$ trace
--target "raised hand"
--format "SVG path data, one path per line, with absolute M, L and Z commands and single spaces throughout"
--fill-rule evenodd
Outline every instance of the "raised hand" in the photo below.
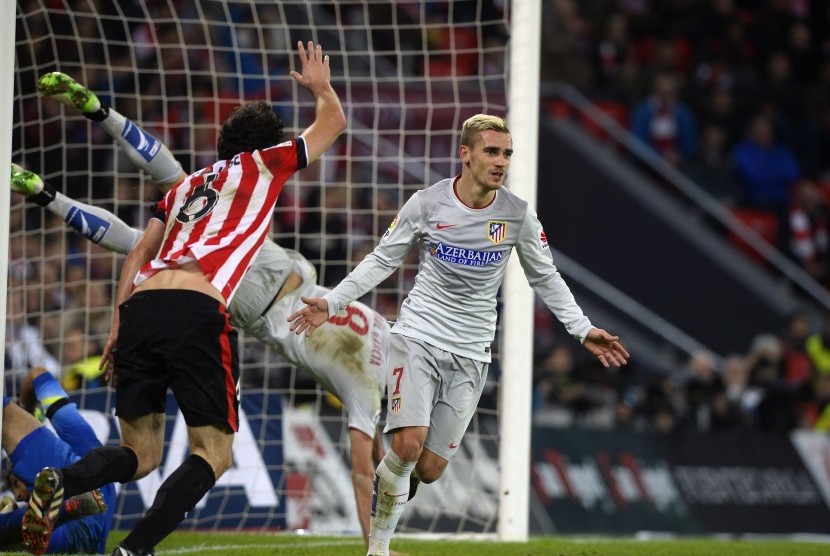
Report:
M 300 40 L 298 43 L 298 53 L 301 63 L 301 73 L 293 70 L 289 73 L 298 84 L 304 87 L 313 93 L 319 93 L 330 86 L 330 70 L 329 55 L 322 55 L 322 47 L 319 45 L 315 46 L 313 42 L 309 41 L 307 51 Z
M 305 307 L 290 315 L 287 320 L 292 323 L 290 329 L 298 335 L 304 332 L 309 336 L 320 326 L 328 320 L 328 302 L 322 298 L 312 298 L 301 296 L 300 300 L 307 304 Z

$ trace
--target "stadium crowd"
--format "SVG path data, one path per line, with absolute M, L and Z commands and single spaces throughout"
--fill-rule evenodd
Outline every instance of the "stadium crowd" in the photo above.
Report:
M 741 0 L 547 0 L 544 5 L 545 30 L 543 45 L 543 82 L 564 82 L 574 85 L 633 134 L 790 257 L 820 283 L 830 286 L 830 155 L 830 4 L 826 0 L 766 1 Z
M 542 78 L 545 87 L 561 82 L 573 85 L 645 144 L 756 230 L 826 287 L 830 284 L 830 3 L 825 0 L 778 1 L 726 0 L 546 0 L 543 10 L 544 26 Z M 830 326 L 815 322 L 806 311 L 794 314 L 780 331 L 758 334 L 743 353 L 729 354 L 722 359 L 705 352 L 690 354 L 683 368 L 657 373 L 632 364 L 618 373 L 602 372 L 558 341 L 555 330 L 537 313 L 537 353 L 534 378 L 534 417 L 542 423 L 660 431 L 734 429 L 750 427 L 779 432 L 800 428 L 828 429 L 830 414 Z
M 721 358 L 703 350 L 690 354 L 682 367 L 669 372 L 646 369 L 634 362 L 625 368 L 610 372 L 596 366 L 553 336 L 548 347 L 539 351 L 534 370 L 534 417 L 537 422 L 557 426 L 580 426 L 609 429 L 613 428 L 668 433 L 686 430 L 699 431 L 756 429 L 779 434 L 796 429 L 830 430 L 830 313 L 823 323 L 814 323 L 808 313 L 799 311 L 791 315 L 780 331 L 757 334 L 744 353 L 733 353 Z

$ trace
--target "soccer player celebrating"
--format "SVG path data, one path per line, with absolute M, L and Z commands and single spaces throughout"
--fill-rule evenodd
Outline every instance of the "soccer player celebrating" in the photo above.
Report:
M 389 336 L 389 325 L 383 317 L 362 303 L 354 302 L 345 307 L 341 314 L 324 325 L 317 334 L 339 336 L 351 349 L 347 351 L 335 350 L 330 343 L 309 341 L 290 332 L 287 316 L 304 306 L 300 296 L 324 296 L 329 290 L 316 284 L 316 271 L 309 261 L 293 250 L 285 250 L 266 237 L 261 251 L 257 254 L 228 307 L 232 325 L 259 340 L 279 353 L 289 362 L 305 370 L 328 391 L 337 396 L 345 406 L 348 417 L 350 456 L 357 512 L 365 543 L 368 539 L 374 468 L 385 455 L 378 424 L 385 385 L 385 359 Z M 133 163 L 148 173 L 163 194 L 187 176 L 166 146 L 139 126 L 103 103 L 93 93 L 66 74 L 57 72 L 41 76 L 37 85 L 40 92 L 95 121 L 118 143 Z M 74 200 L 53 189 L 36 174 L 12 164 L 11 188 L 55 214 L 88 239 L 105 248 L 121 253 L 129 252 L 141 236 L 142 231 L 129 226 L 109 211 Z
M 553 262 L 542 226 L 527 203 L 502 187 L 513 151 L 511 135 L 504 121 L 498 117 L 480 114 L 465 120 L 461 134 L 461 175 L 416 192 L 403 206 L 376 247 L 336 288 L 321 298 L 302 298 L 308 306 L 290 316 L 295 333 L 311 333 L 346 304 L 374 288 L 401 264 L 413 243 L 419 245 L 420 263 L 414 286 L 403 302 L 397 322 L 393 327 L 387 363 L 387 432 L 392 431 L 392 446 L 376 470 L 368 555 L 388 555 L 390 541 L 410 493 L 410 476 L 414 471 L 417 479 L 428 484 L 438 479 L 457 450 L 474 413 L 486 379 L 496 327 L 496 296 L 514 246 L 530 284 L 568 331 L 606 366 L 626 364 L 628 355 L 617 337 L 593 326 L 577 304 Z
M 158 218 L 151 219 L 140 240 L 127 255 L 117 289 L 112 326 L 103 355 L 116 390 L 116 410 L 121 426 L 121 446 L 97 447 L 70 467 L 43 469 L 36 477 L 33 496 L 24 519 L 24 536 L 49 539 L 54 523 L 54 515 L 63 498 L 115 481 L 123 483 L 143 477 L 160 465 L 164 438 L 164 403 L 167 387 L 172 389 L 187 424 L 191 455 L 162 484 L 151 507 L 112 554 L 124 556 L 154 554 L 154 547 L 171 532 L 232 464 L 232 442 L 238 426 L 238 369 L 237 332 L 231 325 L 227 307 L 267 235 L 272 212 L 282 186 L 293 173 L 320 157 L 346 127 L 345 115 L 330 81 L 329 56 L 324 56 L 320 47 L 308 42 L 308 50 L 298 43 L 301 72 L 291 71 L 291 76 L 315 97 L 315 120 L 297 139 L 283 140 L 283 122 L 264 101 L 238 107 L 222 125 L 217 142 L 218 162 L 192 174 L 169 190 L 158 204 Z
M 71 403 L 57 379 L 43 367 L 34 367 L 26 375 L 21 386 L 20 401 L 23 407 L 12 402 L 7 396 L 3 396 L 3 416 L 2 447 L 9 456 L 11 468 L 7 476 L 8 485 L 18 501 L 29 501 L 36 474 L 45 466 L 61 466 L 73 463 L 90 450 L 101 445 L 89 423 L 80 415 L 75 404 Z M 116 502 L 115 486 L 110 483 L 96 490 L 64 500 L 59 509 L 56 528 L 46 544 L 27 544 L 25 548 L 36 553 L 104 553 Z M 24 542 L 22 525 L 25 509 L 16 507 L 0 515 L 0 549 L 13 550 L 20 548 Z M 30 412 L 37 408 L 52 422 L 55 432 L 46 427 Z M 44 541 L 42 536 L 34 536 L 33 541 Z

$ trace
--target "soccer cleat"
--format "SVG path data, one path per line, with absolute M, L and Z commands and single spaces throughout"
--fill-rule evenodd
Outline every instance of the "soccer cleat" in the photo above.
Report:
M 32 553 L 38 555 L 45 553 L 63 501 L 63 480 L 60 471 L 55 468 L 47 467 L 40 471 L 35 478 L 33 491 L 27 508 L 22 521 L 22 535 L 28 550 Z
M 16 164 L 12 163 L 11 176 L 11 188 L 12 190 L 25 196 L 33 196 L 43 191 L 44 184 L 39 175 L 31 171 L 27 170 Z
M 7 493 L 0 498 L 0 514 L 10 513 L 18 508 L 16 499 Z
M 131 550 L 120 545 L 118 545 L 113 552 L 111 556 L 154 556 L 154 549 L 144 550 L 146 549 Z
M 39 92 L 45 96 L 53 98 L 82 113 L 94 113 L 101 109 L 101 103 L 95 94 L 66 74 L 59 72 L 51 72 L 40 77 L 37 82 L 36 87 Z
M 66 499 L 63 504 L 64 511 L 69 517 L 74 519 L 81 518 L 106 512 L 107 506 L 103 498 L 103 495 L 100 490 L 97 489 Z

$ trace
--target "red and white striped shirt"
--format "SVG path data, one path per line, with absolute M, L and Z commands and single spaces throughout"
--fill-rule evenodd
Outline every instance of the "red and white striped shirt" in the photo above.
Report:
M 269 229 L 273 210 L 283 185 L 294 172 L 305 167 L 308 159 L 305 142 L 300 138 L 251 153 L 243 152 L 229 160 L 218 162 L 189 176 L 170 190 L 158 204 L 159 211 L 164 213 L 166 224 L 165 234 L 158 256 L 143 266 L 134 279 L 135 287 L 161 270 L 174 269 L 191 262 L 197 262 L 206 276 L 229 303 L 241 280 L 261 247 Z

